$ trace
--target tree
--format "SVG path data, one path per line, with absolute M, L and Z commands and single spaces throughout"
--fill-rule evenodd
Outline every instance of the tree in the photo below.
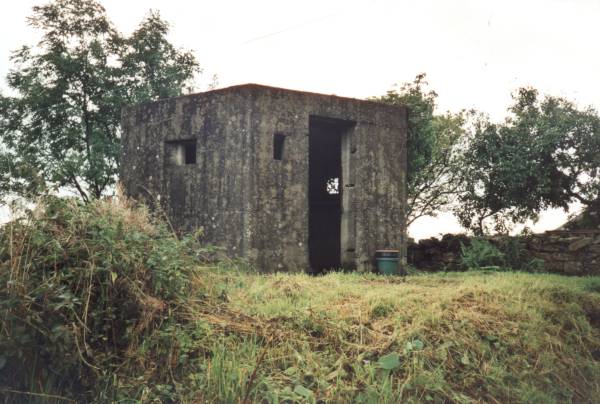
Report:
M 457 163 L 457 148 L 460 144 L 465 134 L 463 128 L 468 114 L 463 111 L 457 114 L 447 113 L 440 115 L 434 115 L 437 95 L 434 91 L 424 89 L 427 85 L 425 74 L 418 74 L 412 83 L 404 83 L 399 90 L 390 90 L 383 96 L 371 99 L 393 105 L 403 105 L 409 108 L 407 146 L 407 226 L 422 216 L 434 216 L 441 210 L 447 208 L 454 198 L 458 189 L 459 167 Z
M 493 230 L 502 233 L 507 233 L 511 228 L 511 223 L 522 222 L 528 219 L 535 219 L 536 215 L 531 208 L 532 199 L 527 200 L 531 195 L 521 193 L 515 186 L 518 176 L 529 175 L 531 168 L 526 166 L 531 162 L 523 155 L 527 148 L 522 148 L 518 141 L 503 129 L 489 122 L 487 117 L 479 114 L 473 125 L 473 132 L 466 143 L 467 147 L 460 157 L 461 167 L 460 189 L 457 193 L 458 202 L 453 209 L 455 214 L 463 226 L 480 236 Z M 514 160 L 516 164 L 508 164 L 500 167 L 509 158 Z M 518 198 L 520 202 L 515 203 Z
M 0 138 L 4 146 L 0 151 L 0 197 L 10 193 L 29 196 L 62 188 L 74 189 L 84 200 L 101 197 L 116 181 L 120 148 L 120 110 L 126 104 L 179 95 L 199 70 L 198 63 L 191 52 L 176 50 L 167 40 L 168 26 L 157 13 L 151 12 L 129 38 L 120 35 L 109 20 L 103 7 L 96 0 L 55 0 L 47 5 L 34 7 L 28 22 L 31 26 L 42 31 L 41 41 L 34 47 L 25 46 L 15 52 L 11 59 L 15 65 L 7 77 L 8 85 L 16 95 L 0 97 Z
M 161 19 L 159 13 L 151 11 L 147 17 L 126 41 L 120 53 L 122 63 L 120 76 L 122 80 L 122 85 L 128 92 L 127 100 L 129 103 L 160 99 L 181 95 L 183 89 L 190 89 L 191 84 L 190 80 L 199 69 L 198 63 L 192 53 L 179 51 L 167 40 L 169 29 L 168 23 Z
M 462 224 L 478 233 L 490 231 L 490 224 L 495 231 L 507 231 L 511 224 L 523 222 L 528 219 L 535 220 L 541 210 L 551 207 L 559 207 L 567 210 L 570 203 L 577 201 L 589 207 L 598 205 L 600 193 L 600 179 L 598 172 L 600 165 L 600 118 L 594 108 L 578 109 L 575 104 L 563 98 L 547 96 L 540 99 L 537 89 L 521 88 L 513 96 L 514 103 L 509 109 L 510 116 L 502 123 L 496 124 L 483 116 L 476 123 L 470 137 L 469 146 L 462 157 L 464 186 L 455 211 Z

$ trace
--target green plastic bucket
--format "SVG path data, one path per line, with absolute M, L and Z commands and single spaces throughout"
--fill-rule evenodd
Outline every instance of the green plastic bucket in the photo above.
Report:
M 396 250 L 377 250 L 375 256 L 376 263 L 377 267 L 379 273 L 383 275 L 398 275 L 399 271 L 398 267 L 399 259 L 399 252 Z

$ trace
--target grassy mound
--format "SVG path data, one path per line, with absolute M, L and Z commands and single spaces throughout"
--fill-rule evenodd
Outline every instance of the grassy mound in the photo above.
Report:
M 552 275 L 499 272 L 474 272 L 410 276 L 404 279 L 355 274 L 332 274 L 320 277 L 301 275 L 264 275 L 242 272 L 231 262 L 207 265 L 203 250 L 190 238 L 179 240 L 143 209 L 107 201 L 83 205 L 72 200 L 48 199 L 31 215 L 0 229 L 0 395 L 7 402 L 40 401 L 249 402 L 594 402 L 600 395 L 600 278 L 569 278 Z
M 467 272 L 406 277 L 406 281 L 348 274 L 333 274 L 317 278 L 302 275 L 232 276 L 224 272 L 216 286 L 228 291 L 230 309 L 240 314 L 241 324 L 247 324 L 246 318 L 258 319 L 254 333 L 264 336 L 259 345 L 251 332 L 246 340 L 237 336 L 227 338 L 218 344 L 228 347 L 218 359 L 219 368 L 227 367 L 225 373 L 238 374 L 238 382 L 245 379 L 244 369 L 254 369 L 259 361 L 253 398 L 274 401 L 303 399 L 348 402 L 450 401 L 456 402 L 594 402 L 600 395 L 600 278 L 569 278 L 553 275 L 496 272 Z M 209 397 L 226 396 L 233 400 L 242 393 L 236 384 L 220 379 L 219 394 Z
M 141 396 L 149 383 L 152 390 L 171 379 L 173 355 L 180 356 L 186 352 L 185 339 L 196 324 L 190 320 L 189 304 L 199 297 L 200 288 L 193 287 L 198 250 L 191 239 L 178 240 L 143 209 L 108 201 L 101 201 L 85 205 L 74 200 L 51 198 L 41 202 L 37 209 L 21 219 L 6 225 L 0 231 L 0 362 L 0 390 L 18 402 L 28 397 L 48 398 L 65 395 L 72 399 L 113 401 L 122 397 Z

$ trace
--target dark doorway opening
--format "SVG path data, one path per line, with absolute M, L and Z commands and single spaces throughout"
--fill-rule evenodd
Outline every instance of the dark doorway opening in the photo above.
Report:
M 342 174 L 342 139 L 347 129 L 354 123 L 346 121 L 315 116 L 311 116 L 309 120 L 309 257 L 312 273 L 320 273 L 332 269 L 337 269 L 341 267 L 341 226 L 343 181 Z

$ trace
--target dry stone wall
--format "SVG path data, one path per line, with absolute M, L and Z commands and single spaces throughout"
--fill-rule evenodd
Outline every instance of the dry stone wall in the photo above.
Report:
M 420 240 L 418 243 L 413 242 L 409 242 L 407 249 L 407 256 L 408 264 L 413 266 L 420 270 L 433 272 L 444 270 L 461 270 L 461 245 L 470 245 L 470 238 L 463 234 L 446 234 L 441 239 L 433 238 Z
M 579 231 L 553 231 L 542 234 L 537 234 L 530 237 L 527 243 L 527 250 L 535 257 L 544 261 L 544 269 L 549 272 L 573 275 L 600 275 L 600 230 L 591 230 L 589 231 L 581 230 Z
M 524 257 L 541 259 L 543 271 L 553 273 L 582 276 L 591 275 L 600 275 L 600 230 L 560 230 L 520 237 L 521 244 L 524 251 Z M 447 234 L 440 239 L 432 238 L 409 243 L 407 256 L 409 264 L 420 270 L 429 271 L 454 270 L 464 270 L 461 261 L 461 245 L 470 246 L 470 238 L 465 235 L 457 235 Z M 501 244 L 500 238 L 492 238 L 486 239 L 491 243 L 497 246 Z

